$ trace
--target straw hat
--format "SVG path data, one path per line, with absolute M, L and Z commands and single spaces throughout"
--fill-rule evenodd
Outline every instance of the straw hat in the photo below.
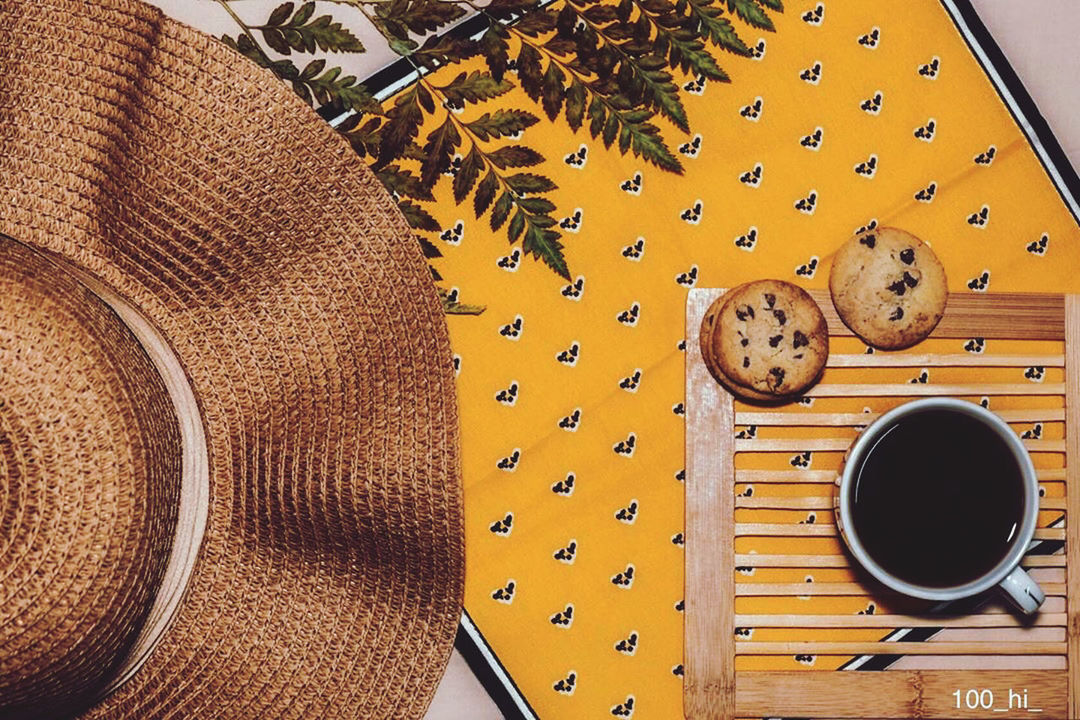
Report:
M 216 42 L 133 0 L 6 0 L 0 4 L 0 718 L 404 718 L 422 715 L 449 658 L 463 593 L 463 533 L 453 374 L 441 306 L 414 237 L 389 197 L 348 146 L 283 85 Z

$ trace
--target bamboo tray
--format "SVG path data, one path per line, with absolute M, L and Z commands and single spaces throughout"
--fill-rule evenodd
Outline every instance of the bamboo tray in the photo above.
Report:
M 704 311 L 724 290 L 691 289 L 687 304 L 686 379 L 685 715 L 693 720 L 774 717 L 821 718 L 1080 718 L 1080 573 L 1074 572 L 1080 540 L 1080 523 L 1063 521 L 1080 514 L 1080 296 L 1021 294 L 951 294 L 945 315 L 928 344 L 941 338 L 1058 341 L 1060 352 L 1020 354 L 965 353 L 958 342 L 954 352 L 839 353 L 836 345 L 855 342 L 833 309 L 827 291 L 811 291 L 827 318 L 833 350 L 822 382 L 808 391 L 808 398 L 854 398 L 876 402 L 875 412 L 824 412 L 801 404 L 765 409 L 737 402 L 708 374 L 699 351 L 698 332 Z M 1055 576 L 1039 580 L 1049 599 L 1033 623 L 1023 623 L 1002 605 L 938 612 L 846 614 L 747 609 L 747 604 L 766 597 L 782 601 L 814 595 L 875 597 L 887 605 L 889 593 L 850 565 L 833 523 L 831 491 L 838 473 L 828 469 L 749 469 L 735 459 L 764 453 L 841 452 L 849 446 L 854 432 L 878 414 L 908 398 L 934 395 L 965 397 L 1031 396 L 1040 407 L 996 411 L 1011 423 L 1040 422 L 1064 424 L 1060 439 L 1035 438 L 1024 441 L 1033 453 L 1056 453 L 1062 466 L 1039 470 L 1040 481 L 1063 486 L 1059 497 L 1043 497 L 1039 515 L 1056 514 L 1056 522 L 1039 528 L 1035 539 L 1065 545 L 1057 554 L 1028 554 L 1024 565 Z M 918 669 L 867 671 L 738 669 L 737 665 L 755 657 L 800 654 L 804 656 L 945 656 L 952 665 L 973 657 L 980 661 L 968 669 Z M 880 631 L 877 640 L 772 642 L 739 640 L 736 628 L 793 629 L 801 633 Z M 801 554 L 737 553 L 738 537 L 812 537 L 806 542 L 832 542 L 834 550 Z M 735 568 L 748 569 L 813 568 L 812 572 L 850 572 L 853 578 L 843 582 L 768 582 L 739 578 Z M 951 368 L 953 379 L 944 383 L 876 381 L 871 377 L 887 368 Z M 1013 381 L 985 382 L 987 369 L 1035 367 L 1053 369 L 1062 381 L 1030 382 L 1018 373 Z M 748 512 L 818 511 L 818 522 L 748 522 Z M 944 629 L 932 642 L 889 642 L 886 635 L 912 628 Z M 763 427 L 772 435 L 812 428 L 814 437 L 736 438 L 736 427 Z M 748 483 L 788 488 L 784 497 L 736 492 Z M 997 699 L 987 706 L 986 689 Z M 1021 687 L 1031 699 L 1019 702 Z M 977 691 L 972 709 L 968 690 Z

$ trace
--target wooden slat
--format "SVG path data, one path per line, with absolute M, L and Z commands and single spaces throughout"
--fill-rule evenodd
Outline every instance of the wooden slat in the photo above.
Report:
M 815 426 L 859 427 L 867 425 L 880 417 L 881 413 L 813 413 L 791 412 L 765 412 L 750 411 L 736 412 L 735 421 L 737 426 L 785 426 L 790 427 Z M 1061 408 L 1053 408 L 1039 409 L 1029 409 L 993 411 L 1000 417 L 1008 422 L 1059 422 L 1064 420 L 1065 411 Z
M 684 705 L 688 716 L 697 720 L 728 720 L 735 716 L 734 621 L 734 554 L 731 539 L 734 533 L 734 498 L 730 488 L 734 482 L 733 444 L 734 408 L 732 397 L 716 383 L 708 372 L 701 357 L 698 337 L 701 320 L 708 306 L 717 293 L 691 290 L 687 304 L 686 351 L 687 398 L 686 435 L 685 549 L 684 672 Z
M 876 614 L 869 615 L 847 614 L 821 615 L 797 614 L 735 614 L 736 627 L 761 628 L 871 628 L 894 629 L 919 627 L 954 628 L 1065 627 L 1067 613 L 1040 613 L 1029 619 L 1013 613 L 986 613 L 966 615 L 926 615 Z
M 744 497 L 740 496 L 735 498 L 735 508 L 754 508 L 787 509 L 797 510 L 801 509 L 816 510 L 833 509 L 833 496 L 823 497 L 764 497 L 760 496 Z
M 758 568 L 771 567 L 794 568 L 845 568 L 851 566 L 846 555 L 779 554 L 778 554 L 748 553 L 735 555 L 735 567 L 751 567 Z M 1052 555 L 1028 555 L 1023 558 L 1021 564 L 1025 567 L 1065 567 L 1065 557 L 1062 553 Z
M 738 496 L 735 500 L 735 508 L 805 510 L 830 510 L 834 507 L 832 496 L 806 497 L 808 496 L 798 497 L 776 496 L 772 497 L 756 495 L 751 497 Z M 1040 499 L 1039 510 L 1066 510 L 1066 498 L 1044 498 Z
M 737 469 L 735 473 L 735 482 L 740 483 L 834 483 L 839 473 L 834 470 L 747 470 Z
M 1069 295 L 1065 297 L 1066 317 L 1066 337 L 1065 348 L 1066 360 L 1065 381 L 1068 391 L 1066 399 L 1066 496 L 1070 518 L 1080 518 L 1080 295 Z M 1069 718 L 1080 718 L 1080 564 L 1080 522 L 1069 522 L 1067 529 L 1066 551 L 1067 555 L 1067 583 L 1069 590 L 1067 598 L 1067 612 L 1069 619 L 1067 638 L 1068 646 L 1068 696 Z
M 835 483 L 839 471 L 833 470 L 757 470 L 741 469 L 735 471 L 735 483 Z M 1036 469 L 1037 476 L 1040 481 L 1063 481 L 1065 477 L 1065 471 L 1062 467 L 1058 469 Z
M 902 367 L 1039 367 L 1063 367 L 1065 355 L 998 355 L 965 353 L 947 354 L 879 353 L 869 354 L 830 354 L 827 361 L 827 367 L 847 368 Z
M 761 642 L 735 642 L 736 655 L 785 655 L 792 654 L 827 655 L 872 655 L 876 654 L 931 655 L 1065 655 L 1068 643 L 1062 642 Z
M 735 523 L 734 532 L 735 536 L 809 536 L 832 537 L 837 536 L 836 525 L 829 523 L 800 524 L 792 523 Z
M 831 397 L 914 397 L 937 396 L 994 396 L 1063 395 L 1065 391 L 1064 383 L 985 383 L 963 384 L 927 383 L 887 383 L 883 384 L 853 383 L 851 384 L 820 384 L 811 388 L 805 393 L 806 397 L 820 398 Z
M 859 583 L 826 583 L 822 582 L 784 583 L 763 583 L 735 582 L 735 596 L 852 596 L 894 594 L 896 593 L 883 586 L 870 586 Z M 1039 585 L 1047 596 L 1065 596 L 1066 583 L 1039 582 Z
M 933 331 L 933 338 L 958 338 L 981 337 L 992 339 L 1062 340 L 1065 336 L 1065 312 L 1064 297 L 1059 294 L 997 293 L 990 294 L 950 293 L 942 319 Z M 828 290 L 809 290 L 810 295 L 817 301 L 827 322 L 830 336 L 853 336 L 852 332 L 841 321 L 833 305 Z
M 944 670 L 937 671 L 842 672 L 741 672 L 737 674 L 736 710 L 739 717 L 871 718 L 893 720 L 916 718 L 968 719 L 1065 718 L 1067 709 L 1066 670 Z M 960 689 L 962 694 L 971 688 L 992 690 L 995 708 L 1004 708 L 1005 712 L 957 709 L 955 691 Z M 1009 691 L 1016 693 L 1014 707 L 1009 709 Z M 1040 709 L 1042 713 L 1030 713 L 1029 709 Z
M 774 452 L 797 453 L 808 451 L 817 452 L 846 452 L 854 442 L 854 438 L 773 438 L 767 439 L 757 438 L 734 440 L 734 452 Z M 1065 440 L 1037 440 L 1027 439 L 1022 442 L 1029 452 L 1065 452 Z
M 734 536 L 766 536 L 770 537 L 793 536 L 804 536 L 833 537 L 837 536 L 836 525 L 829 523 L 734 523 Z M 1066 540 L 1066 531 L 1062 528 L 1037 528 L 1034 533 L 1034 539 L 1043 540 Z

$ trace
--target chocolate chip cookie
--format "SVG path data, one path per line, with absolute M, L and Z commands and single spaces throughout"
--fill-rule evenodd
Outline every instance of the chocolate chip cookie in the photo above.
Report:
M 942 318 L 947 298 L 947 282 L 944 269 L 930 247 L 913 235 L 899 229 L 885 227 L 860 233 L 845 243 L 835 255 L 830 276 L 830 291 L 835 308 L 845 324 L 869 345 L 888 350 L 907 348 L 926 338 Z
M 828 336 L 826 322 L 815 301 L 801 288 L 779 280 L 760 280 L 735 288 L 716 300 L 704 315 L 701 333 L 701 346 L 704 359 L 713 376 L 735 394 L 754 400 L 776 400 L 800 393 L 818 378 L 828 357 Z

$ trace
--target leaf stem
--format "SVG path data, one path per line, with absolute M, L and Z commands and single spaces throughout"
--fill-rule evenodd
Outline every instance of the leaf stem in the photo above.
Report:
M 420 68 L 411 57 L 404 56 L 417 72 L 418 80 L 423 85 L 435 96 L 441 99 L 449 120 L 465 135 L 469 138 L 472 147 L 484 160 L 488 170 L 493 173 L 503 189 L 510 194 L 515 203 L 518 198 L 517 194 L 509 185 L 497 170 L 495 163 L 491 160 L 490 156 L 479 144 L 479 138 L 469 129 L 467 125 L 456 118 L 452 110 L 446 106 L 446 98 L 439 88 L 433 84 L 425 77 Z
M 424 85 L 433 96 L 440 98 L 447 113 L 447 119 L 455 125 L 463 135 L 468 137 L 471 144 L 470 150 L 476 152 L 483 160 L 487 169 L 496 179 L 505 194 L 509 196 L 512 204 L 530 228 L 523 231 L 526 239 L 533 233 L 543 234 L 546 225 L 538 225 L 535 219 L 537 215 L 520 204 L 521 197 L 498 170 L 498 166 L 487 152 L 481 147 L 479 139 L 466 124 L 456 117 L 454 113 L 446 104 L 446 96 L 420 72 L 420 68 L 410 56 L 404 56 L 417 72 L 419 82 Z M 545 257 L 545 261 L 554 268 L 562 276 L 569 278 L 562 255 L 558 255 L 561 263 L 561 269 L 556 266 L 550 258 Z M 541 253 L 535 249 L 531 251 L 539 257 Z M 528 242 L 523 244 L 528 251 Z M 556 251 L 560 247 L 556 243 Z M 511 234 L 511 241 L 515 240 Z
M 273 62 L 257 41 L 251 31 L 251 26 L 247 25 L 231 8 L 228 0 L 216 0 L 217 3 L 228 13 L 241 29 L 251 42 L 254 47 L 264 59 L 268 67 Z
M 569 75 L 573 75 L 595 98 L 599 100 L 607 107 L 609 111 L 622 117 L 620 110 L 611 103 L 608 97 L 594 88 L 591 80 L 567 63 L 563 61 L 555 54 L 543 45 L 532 41 L 527 35 L 512 25 L 503 25 L 507 30 L 518 36 L 521 42 L 530 46 L 535 50 L 544 55 Z M 470 0 L 464 0 L 471 8 L 478 11 L 488 18 L 490 22 L 500 22 L 488 13 L 485 8 L 477 6 Z

